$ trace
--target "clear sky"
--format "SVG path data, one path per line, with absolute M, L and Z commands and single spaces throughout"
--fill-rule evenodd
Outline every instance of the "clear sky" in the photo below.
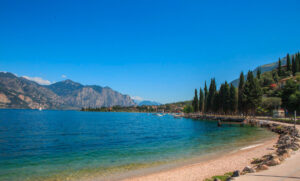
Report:
M 300 50 L 300 0 L 243 1 L 237 0 L 208 1 L 144 0 L 129 1 L 121 0 L 84 0 L 80 1 L 72 0 L 48 0 L 24 1 L 0 0 L 0 70 L 14 73 L 20 76 L 38 77 L 51 82 L 61 81 L 67 78 L 83 84 L 95 84 L 103 86 L 108 86 L 122 93 L 157 101 L 164 103 L 192 99 L 194 89 L 203 86 L 205 80 L 215 77 L 218 84 L 226 80 L 230 81 L 238 77 L 241 71 L 247 71 L 259 65 L 272 62 L 288 53 L 294 53 Z

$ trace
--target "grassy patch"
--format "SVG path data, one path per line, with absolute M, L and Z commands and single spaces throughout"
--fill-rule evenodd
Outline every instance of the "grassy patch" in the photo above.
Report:
M 213 177 L 209 179 L 205 179 L 205 181 L 213 181 L 215 179 L 220 179 L 222 181 L 226 181 L 226 179 L 232 176 L 233 172 L 227 172 L 229 173 L 225 173 L 224 175 L 217 176 L 213 176 Z

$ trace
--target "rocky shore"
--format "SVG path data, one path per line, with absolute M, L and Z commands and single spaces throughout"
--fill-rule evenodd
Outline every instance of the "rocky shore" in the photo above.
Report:
M 276 149 L 276 151 L 272 153 L 268 154 L 265 155 L 260 158 L 256 158 L 251 162 L 252 166 L 246 166 L 242 171 L 238 170 L 234 171 L 231 177 L 227 178 L 228 181 L 232 180 L 236 177 L 249 173 L 260 172 L 260 171 L 269 169 L 269 167 L 275 166 L 280 164 L 281 163 L 286 159 L 291 156 L 292 152 L 296 151 L 300 148 L 299 139 L 300 138 L 299 131 L 296 127 L 290 125 L 258 120 L 250 120 L 249 122 L 250 124 L 258 126 L 269 129 L 269 130 L 278 134 L 279 134 L 279 138 L 277 142 L 274 146 Z M 214 181 L 220 181 L 217 177 Z

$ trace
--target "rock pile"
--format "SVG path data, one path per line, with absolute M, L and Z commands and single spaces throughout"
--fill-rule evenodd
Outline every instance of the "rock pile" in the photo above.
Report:
M 253 167 L 247 166 L 245 167 L 241 173 L 241 175 L 248 173 L 258 172 L 263 170 L 267 170 L 270 166 L 273 166 L 278 165 L 291 155 L 292 152 L 297 150 L 300 148 L 299 139 L 300 138 L 299 131 L 293 126 L 288 126 L 280 124 L 274 123 L 269 123 L 265 121 L 264 122 L 255 120 L 251 120 L 249 124 L 257 125 L 268 129 L 271 131 L 276 133 L 280 135 L 278 140 L 275 146 L 276 150 L 275 152 L 271 154 L 265 155 L 261 158 L 256 159 L 252 161 Z M 236 174 L 229 179 L 228 180 L 232 179 L 232 177 L 237 176 L 240 174 Z M 234 172 L 237 173 L 237 171 Z

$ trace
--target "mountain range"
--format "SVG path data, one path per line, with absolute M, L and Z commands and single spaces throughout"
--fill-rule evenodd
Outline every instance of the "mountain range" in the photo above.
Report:
M 23 77 L 18 77 L 12 73 L 6 72 L 0 72 L 0 108 L 19 108 L 36 109 L 40 108 L 47 109 L 79 109 L 83 107 L 108 107 L 117 105 L 124 106 L 131 106 L 136 105 L 129 95 L 124 95 L 107 87 L 103 87 L 95 85 L 83 85 L 68 79 L 68 80 L 61 81 L 50 85 L 41 85 L 33 81 L 27 79 Z
M 154 101 L 146 100 L 134 99 L 133 97 L 133 101 L 139 106 L 153 106 L 151 105 L 155 106 L 162 105 L 161 103 Z

